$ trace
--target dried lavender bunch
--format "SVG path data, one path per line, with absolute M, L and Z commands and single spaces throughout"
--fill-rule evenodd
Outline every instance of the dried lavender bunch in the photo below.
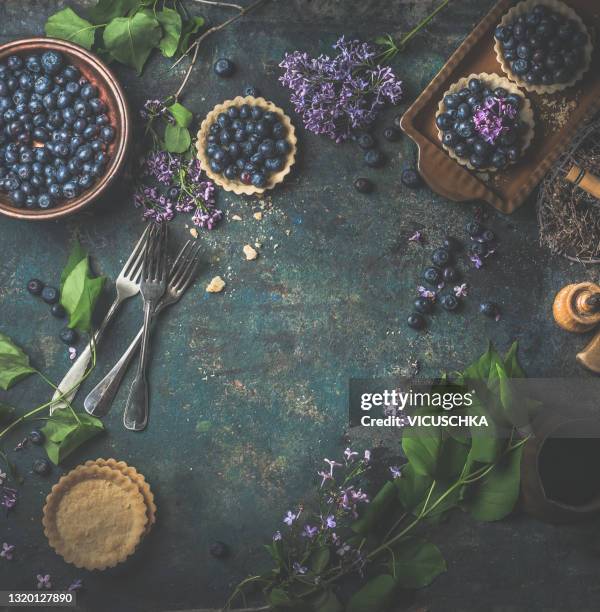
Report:
M 350 136 L 352 130 L 364 129 L 374 121 L 385 103 L 397 104 L 402 96 L 402 85 L 389 66 L 377 64 L 378 51 L 374 46 L 357 40 L 347 42 L 343 36 L 332 46 L 338 53 L 334 58 L 324 54 L 314 59 L 305 52 L 296 51 L 286 55 L 280 65 L 284 72 L 279 81 L 292 91 L 291 101 L 307 129 L 317 134 L 325 134 L 336 142 L 342 142 Z

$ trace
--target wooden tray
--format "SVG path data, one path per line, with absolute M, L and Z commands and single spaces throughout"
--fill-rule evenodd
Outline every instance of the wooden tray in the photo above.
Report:
M 555 94 L 542 96 L 531 92 L 524 92 L 532 103 L 536 122 L 534 140 L 522 159 L 516 164 L 501 172 L 477 173 L 462 166 L 448 156 L 438 139 L 435 118 L 438 103 L 449 86 L 460 78 L 469 74 L 486 72 L 504 75 L 495 55 L 493 33 L 503 14 L 518 2 L 511 0 L 500 0 L 464 41 L 432 81 L 402 117 L 401 128 L 418 145 L 418 166 L 421 174 L 430 187 L 442 196 L 455 201 L 484 200 L 504 213 L 511 213 L 524 203 L 527 197 L 548 171 L 583 123 L 600 109 L 600 47 L 598 36 L 600 29 L 600 2 L 596 0 L 569 0 L 565 2 L 578 13 L 590 31 L 594 46 L 590 68 L 576 85 Z

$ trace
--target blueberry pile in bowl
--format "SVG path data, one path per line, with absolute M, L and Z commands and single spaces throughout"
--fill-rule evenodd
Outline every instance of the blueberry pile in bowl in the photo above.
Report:
M 246 96 L 227 101 L 215 107 L 202 123 L 197 142 L 198 156 L 208 176 L 225 189 L 240 194 L 262 193 L 280 183 L 289 172 L 294 162 L 297 141 L 294 128 L 289 119 L 282 110 L 264 99 Z
M 33 210 L 47 210 L 73 199 L 92 186 L 104 173 L 109 160 L 108 147 L 115 138 L 116 132 L 107 111 L 107 106 L 99 96 L 99 91 L 63 53 L 53 50 L 43 52 L 11 55 L 0 63 L 0 191 L 8 194 L 12 207 Z
M 495 30 L 495 51 L 503 70 L 509 78 L 525 89 L 539 93 L 551 93 L 570 87 L 579 80 L 590 66 L 592 47 L 589 32 L 579 16 L 567 5 L 556 0 L 525 0 L 514 7 L 505 15 Z
M 534 132 L 533 112 L 529 101 L 516 86 L 506 79 L 494 74 L 481 73 L 462 78 L 448 89 L 439 103 L 435 121 L 442 146 L 452 158 L 462 165 L 477 171 L 498 171 L 518 162 L 531 142 Z

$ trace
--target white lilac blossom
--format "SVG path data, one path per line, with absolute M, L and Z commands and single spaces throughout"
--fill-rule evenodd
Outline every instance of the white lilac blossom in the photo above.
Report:
M 423 236 L 421 231 L 417 230 L 408 238 L 409 243 L 410 242 L 414 242 L 419 243 L 419 244 L 423 242 Z
M 319 530 L 318 529 L 317 527 L 312 526 L 308 524 L 305 524 L 301 535 L 310 539 L 314 538 L 317 534 Z
M 333 57 L 324 54 L 314 59 L 305 52 L 286 53 L 280 67 L 285 70 L 279 81 L 292 92 L 290 99 L 297 113 L 301 115 L 306 129 L 317 134 L 323 134 L 337 142 L 345 141 L 353 130 L 363 129 L 372 123 L 385 103 L 397 104 L 402 96 L 402 85 L 390 68 L 376 63 L 377 50 L 371 45 L 357 40 L 347 41 L 342 36 L 332 47 L 339 53 Z
M 76 348 L 71 346 L 72 347 L 68 347 L 68 349 L 69 359 L 72 361 L 76 359 L 77 355 L 77 350 Z
M 349 448 L 344 449 L 344 456 L 346 460 L 347 461 L 351 461 L 356 457 L 358 456 L 358 452 L 353 451 Z
M 328 464 L 330 469 L 330 473 L 329 471 L 330 476 L 333 476 L 333 471 L 335 467 L 342 467 L 342 464 L 335 461 L 324 458 L 324 462 Z
M 325 527 L 329 529 L 334 529 L 337 525 L 334 515 L 330 515 L 326 517 L 325 523 Z
M 278 530 L 273 534 L 273 538 L 272 538 L 274 542 L 283 540 L 282 539 L 282 535 L 280 531 Z
M 29 440 L 27 439 L 29 438 L 24 438 L 18 443 L 17 444 L 13 450 L 15 451 L 19 451 L 24 449 L 27 445 Z
M 9 561 L 13 559 L 14 552 L 16 547 L 13 545 L 4 542 L 0 551 L 0 558 L 3 558 Z
M 468 285 L 465 283 L 462 284 L 457 286 L 455 286 L 453 290 L 456 297 L 466 297 L 468 294 Z
M 50 574 L 42 575 L 39 574 L 36 576 L 37 580 L 37 589 L 39 590 L 43 588 L 47 589 L 51 589 L 52 587 L 51 578 Z
M 294 562 L 292 568 L 293 566 L 293 569 L 294 573 L 302 575 L 303 574 L 307 574 L 305 573 L 309 570 L 304 566 L 303 566 L 298 562 Z
M 298 516 L 289 510 L 288 510 L 286 515 L 283 520 L 283 522 L 289 526 L 291 526 Z
M 401 468 L 397 466 L 390 466 L 389 469 L 393 479 L 396 479 L 401 477 L 402 475 Z
M 320 484 L 321 488 L 322 488 L 327 480 L 333 480 L 333 475 L 323 470 L 321 470 L 317 472 L 318 475 L 322 477 L 321 486 Z
M 367 450 L 364 451 L 364 461 L 365 463 L 369 463 L 371 459 L 371 451 L 367 449 Z
M 473 264 L 476 269 L 480 269 L 483 265 L 483 262 L 479 256 L 474 254 L 472 254 L 468 257 Z
M 71 592 L 81 590 L 83 587 L 83 580 L 81 579 L 75 579 L 69 586 L 67 590 Z
M 434 291 L 426 289 L 426 288 L 422 286 L 418 286 L 417 288 L 417 292 L 420 297 L 423 297 L 435 301 L 436 297 L 436 293 Z

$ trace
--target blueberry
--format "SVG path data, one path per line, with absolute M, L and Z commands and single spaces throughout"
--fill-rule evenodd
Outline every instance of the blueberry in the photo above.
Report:
M 474 242 L 470 245 L 469 250 L 470 254 L 480 257 L 484 257 L 487 253 L 488 250 L 486 244 L 479 242 Z
M 267 182 L 266 178 L 264 174 L 260 172 L 254 172 L 251 177 L 251 182 L 255 187 L 262 188 L 266 186 Z
M 233 139 L 236 143 L 240 143 L 246 139 L 246 134 L 244 129 L 236 129 L 233 134 Z
M 104 142 L 109 143 L 113 141 L 115 136 L 115 131 L 113 127 L 109 126 L 104 126 L 103 128 L 102 126 L 100 133 L 100 137 Z
M 380 167 L 384 162 L 384 158 L 380 151 L 374 149 L 370 149 L 365 152 L 364 156 L 364 160 L 367 165 L 371 167 Z
M 453 124 L 454 120 L 450 114 L 446 113 L 440 113 L 436 118 L 436 125 L 440 130 L 445 131 L 451 128 Z
M 106 113 L 103 113 L 96 116 L 95 123 L 100 126 L 109 124 L 110 119 Z
M 88 189 L 93 183 L 93 177 L 88 173 L 84 173 L 79 175 L 77 182 L 78 186 L 83 190 Z
M 232 180 L 236 179 L 238 174 L 238 170 L 236 166 L 234 165 L 229 165 L 225 170 L 223 174 L 227 179 Z
M 25 207 L 29 209 L 33 209 L 37 207 L 37 200 L 36 196 L 32 195 L 28 195 L 25 199 Z
M 428 283 L 432 285 L 436 285 L 441 281 L 440 273 L 439 269 L 434 267 L 429 267 L 424 270 L 423 275 L 424 280 Z
M 269 124 L 265 120 L 260 120 L 256 122 L 255 131 L 256 135 L 263 138 L 267 136 L 271 133 L 271 129 Z
M 251 163 L 257 168 L 261 166 L 262 166 L 265 161 L 265 159 L 263 155 L 259 152 L 253 154 L 250 158 L 250 163 Z
M 270 158 L 266 160 L 265 165 L 266 170 L 270 172 L 278 172 L 283 169 L 284 165 L 283 159 L 279 157 L 273 157 L 275 158 Z
M 84 100 L 89 100 L 97 97 L 98 93 L 97 89 L 94 85 L 86 84 L 81 87 L 80 92 L 80 97 Z
M 493 302 L 484 302 L 480 304 L 479 309 L 482 314 L 488 317 L 494 318 L 498 315 L 499 311 L 497 305 Z
M 456 268 L 452 266 L 448 266 L 443 269 L 442 273 L 442 277 L 445 282 L 449 283 L 456 282 L 459 278 L 459 274 Z
M 31 279 L 27 285 L 27 289 L 30 294 L 37 296 L 41 295 L 44 286 L 43 282 L 38 279 Z
M 67 181 L 62 188 L 62 192 L 65 198 L 70 199 L 75 198 L 78 194 L 78 184 L 73 181 Z
M 482 84 L 480 80 L 475 78 L 473 78 L 469 80 L 468 87 L 470 91 L 470 92 L 475 93 L 475 94 L 480 92 L 482 88 Z
M 403 170 L 401 174 L 401 182 L 406 186 L 410 188 L 416 188 L 420 187 L 422 183 L 420 175 L 416 169 L 411 167 L 408 167 Z
M 237 142 L 233 142 L 228 145 L 227 150 L 228 153 L 231 159 L 235 160 L 236 159 L 241 156 L 242 151 L 239 143 Z
M 49 286 L 45 286 L 42 290 L 41 294 L 42 300 L 48 304 L 54 304 L 58 302 L 59 297 L 59 293 L 57 289 L 53 287 Z
M 42 68 L 46 74 L 50 75 L 54 75 L 58 73 L 63 65 L 63 60 L 62 55 L 54 51 L 49 51 L 44 53 L 41 57 L 41 62 Z
M 291 150 L 291 146 L 289 142 L 284 139 L 280 139 L 275 142 L 275 152 L 281 155 L 285 155 Z
M 525 59 L 516 59 L 511 65 L 513 72 L 518 75 L 523 75 L 530 70 L 530 66 L 529 62 Z
M 98 133 L 98 126 L 96 125 L 89 125 L 84 129 L 83 133 L 83 137 L 87 140 L 90 140 L 94 138 L 95 138 Z
M 32 469 L 35 474 L 42 476 L 46 476 L 50 474 L 51 470 L 51 465 L 49 461 L 45 459 L 38 459 L 33 462 Z
M 263 118 L 263 111 L 261 107 L 257 106 L 252 106 L 251 109 L 251 116 L 253 120 L 257 121 Z
M 9 56 L 7 60 L 7 65 L 10 70 L 14 71 L 19 70 L 23 67 L 23 63 L 22 59 L 18 56 Z
M 450 260 L 450 255 L 449 251 L 444 248 L 438 248 L 433 252 L 431 257 L 432 263 L 436 266 L 442 267 L 448 264 Z
M 64 69 L 62 73 L 65 78 L 70 81 L 76 81 L 82 76 L 78 68 L 72 65 L 67 65 Z
M 417 297 L 414 303 L 414 309 L 421 313 L 426 314 L 431 312 L 433 306 L 433 302 L 429 299 L 424 297 Z
M 360 147 L 365 150 L 372 149 L 375 145 L 375 141 L 373 136 L 367 133 L 362 133 L 357 137 L 357 142 Z
M 446 294 L 441 297 L 440 302 L 441 306 L 446 310 L 451 312 L 456 310 L 459 306 L 459 302 L 457 298 L 452 294 Z
M 77 116 L 78 117 L 84 117 L 88 114 L 89 110 L 88 104 L 82 100 L 77 100 L 74 104 L 72 109 Z
M 218 558 L 224 558 L 229 555 L 229 551 L 227 545 L 219 541 L 215 541 L 209 545 L 209 552 L 213 557 Z
M 32 73 L 37 73 L 41 72 L 42 68 L 40 57 L 36 55 L 31 55 L 26 58 L 25 62 L 25 66 L 28 71 Z
M 489 230 L 484 230 L 480 235 L 482 240 L 485 242 L 491 242 L 495 240 L 495 235 L 493 231 Z
M 220 113 L 217 117 L 217 124 L 222 128 L 226 128 L 230 127 L 231 123 L 231 120 L 229 116 L 225 113 Z
M 252 86 L 249 85 L 244 88 L 244 96 L 256 97 L 260 96 L 259 91 L 256 87 Z
M 241 182 L 248 185 L 252 183 L 252 174 L 245 170 L 241 172 L 240 177 Z
M 357 178 L 354 182 L 354 187 L 358 192 L 363 193 L 369 193 L 373 191 L 374 187 L 373 182 L 366 178 Z
M 52 205 L 52 200 L 49 194 L 47 193 L 43 193 L 38 196 L 37 202 L 40 209 L 47 209 L 51 207 Z
M 67 144 L 59 142 L 59 143 L 54 144 L 53 148 L 54 154 L 58 157 L 66 158 L 69 154 L 69 148 Z
M 465 231 L 472 237 L 478 235 L 482 232 L 483 228 L 481 224 L 479 222 L 475 221 L 470 221 L 472 222 L 468 222 L 465 226 Z
M 44 443 L 45 439 L 44 433 L 40 430 L 34 429 L 29 433 L 28 438 L 31 443 L 35 445 L 41 445 Z
M 272 134 L 275 139 L 281 139 L 285 138 L 287 131 L 286 127 L 282 124 L 282 123 L 278 122 L 274 124 L 273 125 L 272 130 Z
M 79 93 L 80 89 L 80 87 L 78 83 L 71 81 L 66 83 L 65 87 L 65 91 L 71 95 L 75 96 Z
M 93 98 L 88 101 L 89 106 L 94 113 L 99 114 L 105 112 L 106 108 L 106 106 L 102 100 L 98 98 Z
M 421 314 L 417 313 L 413 313 L 408 317 L 407 322 L 408 326 L 416 330 L 422 330 L 426 325 L 426 320 Z
M 79 148 L 76 153 L 77 159 L 83 162 L 90 160 L 93 156 L 93 151 L 92 147 L 88 144 L 89 145 L 84 145 Z
M 500 151 L 496 151 L 493 155 L 491 159 L 491 165 L 498 169 L 502 169 L 506 167 L 508 163 L 508 160 L 506 155 Z
M 240 107 L 240 118 L 245 119 L 249 119 L 251 116 L 251 107 L 247 104 L 245 104 Z
M 212 171 L 216 173 L 222 173 L 224 168 L 223 164 L 214 159 L 210 159 L 209 165 Z
M 214 72 L 217 76 L 224 77 L 231 77 L 235 70 L 235 66 L 231 60 L 224 58 L 219 58 L 215 63 L 213 67 Z
M 460 97 L 456 94 L 449 94 L 445 96 L 443 101 L 446 108 L 449 109 L 457 109 L 461 102 Z
M 447 131 L 443 133 L 442 139 L 442 143 L 448 147 L 453 147 L 457 145 L 460 141 L 460 136 L 454 132 L 450 131 Z

